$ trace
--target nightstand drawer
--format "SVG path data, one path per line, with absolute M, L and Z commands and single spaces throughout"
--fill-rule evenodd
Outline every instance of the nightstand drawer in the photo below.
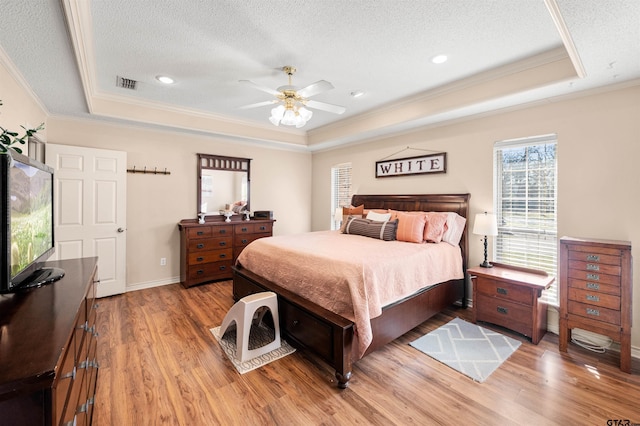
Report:
M 489 322 L 501 326 L 528 336 L 532 336 L 532 328 L 533 330 L 531 308 L 517 303 L 486 296 L 478 294 L 478 300 L 473 302 L 477 304 L 476 320 Z
M 502 281 L 498 281 L 481 277 L 477 277 L 477 290 L 481 295 L 522 303 L 529 306 L 533 305 L 533 292 L 528 288 Z

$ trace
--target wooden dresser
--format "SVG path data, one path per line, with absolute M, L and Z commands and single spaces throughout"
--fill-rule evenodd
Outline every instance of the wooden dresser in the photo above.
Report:
M 631 243 L 626 241 L 586 239 L 563 237 L 560 241 L 560 312 L 559 351 L 566 352 L 574 327 L 607 336 L 620 344 L 620 369 L 630 374 L 631 368 L 632 285 L 632 266 Z
M 473 286 L 473 322 L 482 321 L 493 323 L 520 333 L 531 338 L 532 342 L 537 345 L 547 331 L 547 304 L 540 301 L 542 291 L 549 288 L 556 279 L 542 271 L 494 263 L 493 268 L 476 267 L 470 268 L 466 271 L 471 275 Z
M 191 219 L 182 220 L 178 225 L 181 232 L 181 253 L 180 257 L 181 273 L 181 283 L 186 288 L 207 282 L 230 279 L 233 275 L 232 267 L 241 251 L 251 242 L 259 238 L 272 236 L 273 219 L 243 221 L 235 220 L 225 223 L 223 217 L 218 220 L 208 218 L 204 224 L 199 224 L 197 220 Z
M 52 262 L 47 264 L 65 269 L 65 275 L 61 280 L 45 286 L 11 294 L 0 295 L 0 425 L 91 425 L 98 368 L 95 298 L 96 290 L 97 258 L 85 258 Z

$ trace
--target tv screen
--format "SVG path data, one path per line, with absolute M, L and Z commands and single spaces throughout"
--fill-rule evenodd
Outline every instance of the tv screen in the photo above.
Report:
M 49 269 L 42 269 L 42 263 L 54 252 L 53 215 L 53 171 L 48 166 L 12 152 L 10 155 L 2 155 L 2 194 L 2 226 L 3 264 L 2 284 L 0 291 L 10 291 L 20 286 L 40 285 L 51 278 Z

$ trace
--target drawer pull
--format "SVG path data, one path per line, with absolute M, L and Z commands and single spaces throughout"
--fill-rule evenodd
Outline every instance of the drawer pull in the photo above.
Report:
M 263 226 L 260 226 L 259 230 L 264 231 L 266 230 L 266 226 L 262 225 Z
M 75 365 L 71 372 L 65 374 L 60 377 L 61 380 L 64 379 L 70 378 L 75 379 L 76 373 L 76 368 Z
M 292 324 L 294 327 L 298 325 L 299 323 L 299 321 L 298 320 L 294 320 L 292 323 Z
M 508 308 L 503 307 L 499 306 L 497 308 L 497 312 L 503 314 L 507 315 L 508 313 Z
M 226 242 L 224 241 L 222 241 L 218 244 L 221 246 L 226 246 Z
M 497 287 L 496 291 L 498 292 L 496 293 L 503 295 L 507 295 L 508 293 L 507 289 L 499 287 Z
M 204 259 L 204 257 L 197 257 L 196 261 L 197 260 L 199 262 L 203 261 Z
M 243 232 L 248 232 L 248 228 L 246 227 L 242 227 L 241 230 Z
M 195 272 L 199 275 L 203 274 L 205 272 L 202 270 L 198 270 Z
M 219 258 L 223 259 L 226 258 L 226 254 L 223 253 L 219 255 Z
M 200 243 L 195 246 L 199 249 L 200 249 L 204 248 L 204 244 Z
M 242 239 L 241 242 L 243 244 L 247 244 L 248 240 L 246 239 Z
M 588 294 L 584 297 L 586 297 L 586 300 L 590 301 L 599 302 L 600 300 L 599 296 L 591 295 Z
M 599 271 L 600 269 L 599 265 L 595 264 L 587 264 L 586 267 L 587 270 L 594 271 Z
M 221 234 L 226 234 L 226 229 L 220 229 L 219 232 Z
M 599 290 L 600 288 L 599 284 L 597 283 L 586 282 L 586 287 L 590 289 Z
M 204 231 L 197 231 L 197 233 L 195 234 L 199 235 L 197 236 L 204 235 Z
M 588 280 L 600 281 L 599 280 L 599 274 L 595 274 L 587 273 L 586 276 Z
M 226 270 L 226 266 L 222 265 L 224 266 L 220 266 L 219 269 L 221 271 L 222 271 Z
M 587 315 L 598 316 L 600 315 L 599 310 L 595 309 L 588 308 L 587 307 L 586 312 Z
M 600 260 L 600 256 L 598 255 L 592 254 L 588 254 L 586 258 L 588 261 L 592 261 L 597 262 Z

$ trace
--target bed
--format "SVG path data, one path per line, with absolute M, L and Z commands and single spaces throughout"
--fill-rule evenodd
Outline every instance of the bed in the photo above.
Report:
M 286 258 L 290 264 L 286 268 L 294 272 L 288 274 L 288 278 L 277 277 L 270 268 L 271 260 L 267 257 L 262 261 L 250 261 L 254 255 L 251 247 L 255 243 L 258 252 L 258 240 L 245 248 L 234 267 L 233 294 L 235 300 L 256 292 L 273 291 L 278 295 L 280 327 L 284 337 L 294 345 L 312 352 L 324 360 L 336 370 L 335 374 L 339 388 L 346 388 L 352 375 L 352 366 L 356 361 L 402 335 L 452 304 L 459 302 L 465 308 L 467 299 L 465 282 L 468 247 L 467 226 L 465 226 L 456 249 L 460 258 L 454 279 L 433 282 L 389 303 L 382 296 L 380 312 L 376 311 L 377 305 L 372 302 L 370 315 L 357 315 L 359 309 L 353 308 L 353 314 L 340 308 L 322 303 L 302 291 L 291 287 L 291 277 L 297 275 L 300 281 L 305 281 L 310 271 L 305 262 L 292 251 L 277 255 L 279 262 Z M 467 219 L 470 194 L 426 194 L 422 195 L 353 195 L 352 206 L 362 206 L 367 210 L 386 211 L 453 212 Z M 315 288 L 331 288 L 339 278 L 326 268 L 324 282 Z M 325 238 L 335 238 L 328 233 L 338 231 L 326 231 L 326 233 L 309 233 L 319 241 Z M 273 242 L 262 238 L 262 252 L 279 253 L 273 250 L 263 250 Z M 366 290 L 367 298 L 379 298 L 371 296 L 370 290 Z M 428 279 L 439 279 L 437 274 Z M 383 244 L 395 243 L 390 241 Z

